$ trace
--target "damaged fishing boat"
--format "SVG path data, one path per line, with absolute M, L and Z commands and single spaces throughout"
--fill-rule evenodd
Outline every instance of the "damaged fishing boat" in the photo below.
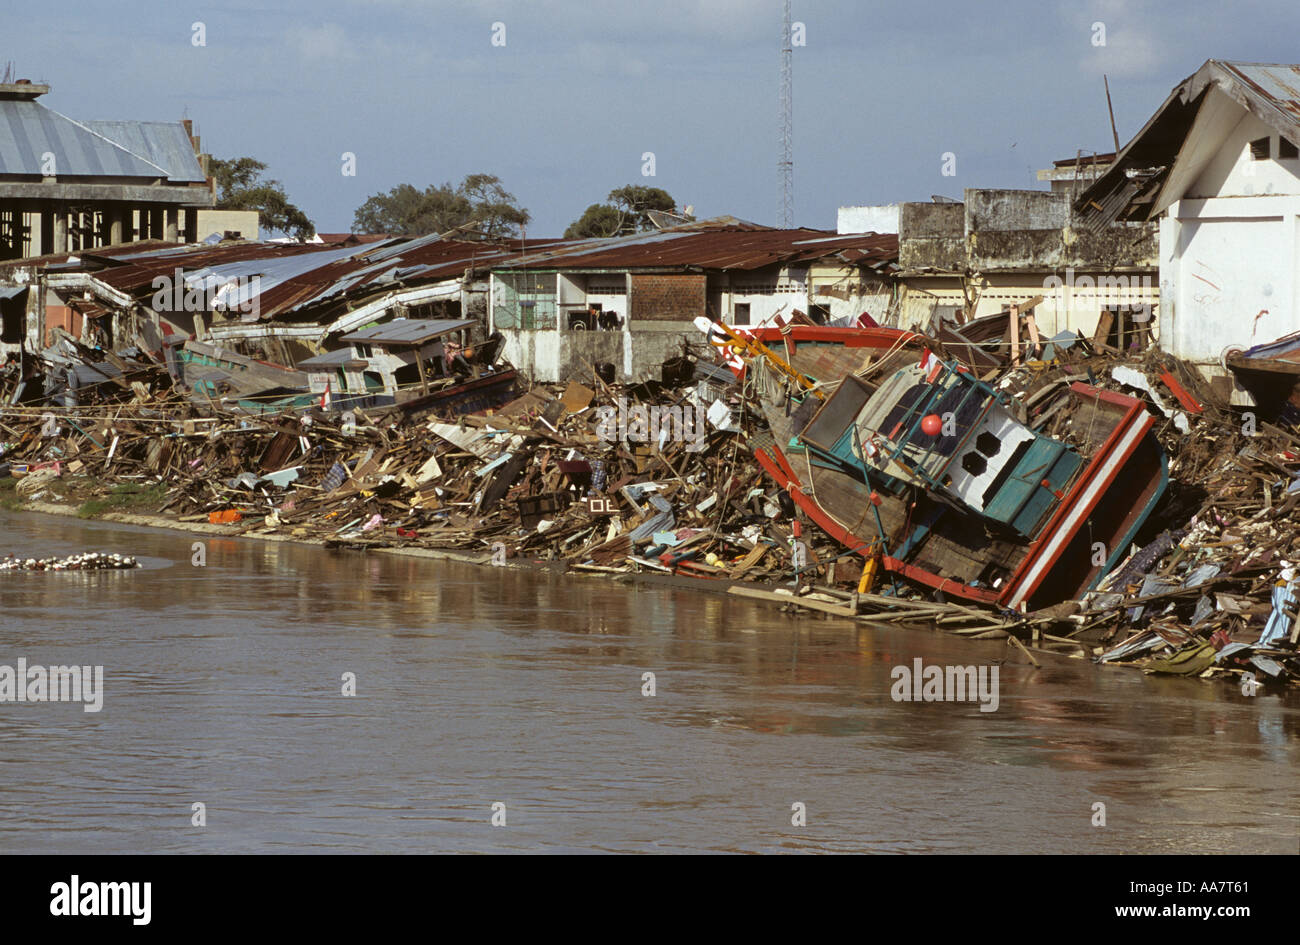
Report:
M 980 379 L 970 365 L 936 356 L 923 336 L 896 329 L 791 325 L 738 332 L 713 323 L 710 339 L 756 391 L 772 433 L 753 437 L 750 444 L 763 468 L 816 524 L 850 551 L 877 560 L 884 573 L 989 606 L 1035 609 L 1080 597 L 1124 558 L 1135 535 L 1155 507 L 1169 482 L 1165 456 L 1153 434 L 1155 420 L 1141 401 L 1076 381 L 1053 379 L 1020 401 Z M 1046 420 L 1065 412 L 1064 436 L 1053 437 L 1041 432 Z

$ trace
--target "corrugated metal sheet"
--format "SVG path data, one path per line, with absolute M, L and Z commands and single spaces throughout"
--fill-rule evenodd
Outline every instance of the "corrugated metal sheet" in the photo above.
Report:
M 169 179 L 175 182 L 202 182 L 206 180 L 194 151 L 193 146 L 183 124 L 179 122 L 117 121 L 97 121 L 82 122 L 87 127 L 137 155 L 164 169 Z
M 0 100 L 0 174 L 43 175 L 43 155 L 48 152 L 54 156 L 56 173 L 60 177 L 93 176 L 163 178 L 167 176 L 166 170 L 131 152 L 100 134 L 34 101 Z
M 186 274 L 186 283 L 204 280 L 206 285 L 260 274 L 257 308 L 262 319 L 291 313 L 334 299 L 368 294 L 395 283 L 421 284 L 461 278 L 467 271 L 485 273 L 491 265 L 512 257 L 523 245 L 518 239 L 497 243 L 429 238 L 413 239 L 394 238 L 384 243 L 348 246 L 282 243 L 242 243 L 208 246 L 177 246 L 172 244 L 107 248 L 71 257 L 65 254 L 43 258 L 49 271 L 79 271 L 86 268 L 98 269 L 94 277 L 115 290 L 140 296 L 152 291 L 153 280 L 160 276 L 172 277 L 178 267 Z M 528 246 L 550 246 L 558 241 L 528 241 Z M 27 266 L 39 260 L 25 260 Z
M 261 320 L 293 315 L 315 306 L 372 296 L 384 288 L 445 282 L 497 268 L 600 268 L 755 269 L 776 263 L 783 264 L 838 257 L 846 262 L 881 267 L 897 262 L 897 236 L 866 234 L 843 235 L 808 229 L 782 231 L 749 224 L 709 224 L 614 239 L 519 241 L 488 242 L 425 237 L 358 246 L 242 243 L 201 247 L 165 245 L 85 253 L 76 264 L 51 262 L 50 269 L 95 268 L 94 278 L 112 289 L 147 300 L 159 276 L 171 278 L 179 267 L 188 286 L 220 286 L 257 277 L 256 313 Z
M 782 230 L 739 224 L 722 226 L 689 226 L 665 231 L 605 240 L 583 240 L 520 256 L 494 268 L 529 269 L 573 268 L 578 269 L 688 268 L 706 270 L 754 270 L 777 264 L 785 265 L 841 255 L 847 262 L 884 265 L 897 259 L 898 237 L 892 234 L 830 234 L 824 231 L 804 229 Z
M 397 344 L 420 344 L 437 337 L 470 327 L 477 323 L 472 319 L 397 319 L 386 323 L 343 335 L 341 341 L 361 341 Z
M 1260 103 L 1273 110 L 1282 118 L 1296 126 L 1296 130 L 1300 133 L 1300 65 L 1232 62 L 1221 62 L 1217 64 L 1241 81 L 1256 94 Z
M 338 349 L 298 361 L 297 366 L 301 369 L 311 369 L 326 368 L 342 366 L 352 359 L 351 347 Z

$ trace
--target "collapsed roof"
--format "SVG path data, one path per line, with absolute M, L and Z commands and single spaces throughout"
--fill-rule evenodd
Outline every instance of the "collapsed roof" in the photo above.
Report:
M 1233 62 L 1210 60 L 1175 88 L 1154 115 L 1119 154 L 1112 165 L 1076 201 L 1075 208 L 1081 227 L 1095 231 L 1117 220 L 1151 220 L 1175 202 L 1211 160 L 1231 124 L 1223 125 L 1245 109 L 1290 143 L 1300 146 L 1300 65 Z

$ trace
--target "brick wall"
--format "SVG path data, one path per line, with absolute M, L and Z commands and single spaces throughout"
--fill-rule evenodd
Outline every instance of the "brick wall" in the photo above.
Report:
M 632 322 L 649 320 L 670 321 L 689 321 L 706 313 L 706 276 L 702 274 L 682 275 L 632 275 L 629 305 L 629 317 Z

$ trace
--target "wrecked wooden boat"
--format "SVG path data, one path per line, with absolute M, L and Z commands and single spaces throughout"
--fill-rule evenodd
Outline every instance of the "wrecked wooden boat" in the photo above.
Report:
M 795 325 L 736 333 L 714 324 L 712 342 L 721 344 L 734 369 L 741 361 L 747 382 L 756 388 L 771 433 L 751 437 L 751 446 L 764 469 L 814 522 L 851 552 L 878 559 L 884 573 L 957 597 L 993 606 L 1035 609 L 1080 597 L 1125 557 L 1133 539 L 1164 493 L 1168 480 L 1165 456 L 1152 432 L 1155 421 L 1139 400 L 1078 382 L 1054 381 L 1021 403 L 979 378 L 970 366 L 931 354 L 924 337 L 896 329 L 831 328 Z M 1039 432 L 1045 420 L 1063 411 L 1068 414 L 1068 435 L 1056 439 Z

